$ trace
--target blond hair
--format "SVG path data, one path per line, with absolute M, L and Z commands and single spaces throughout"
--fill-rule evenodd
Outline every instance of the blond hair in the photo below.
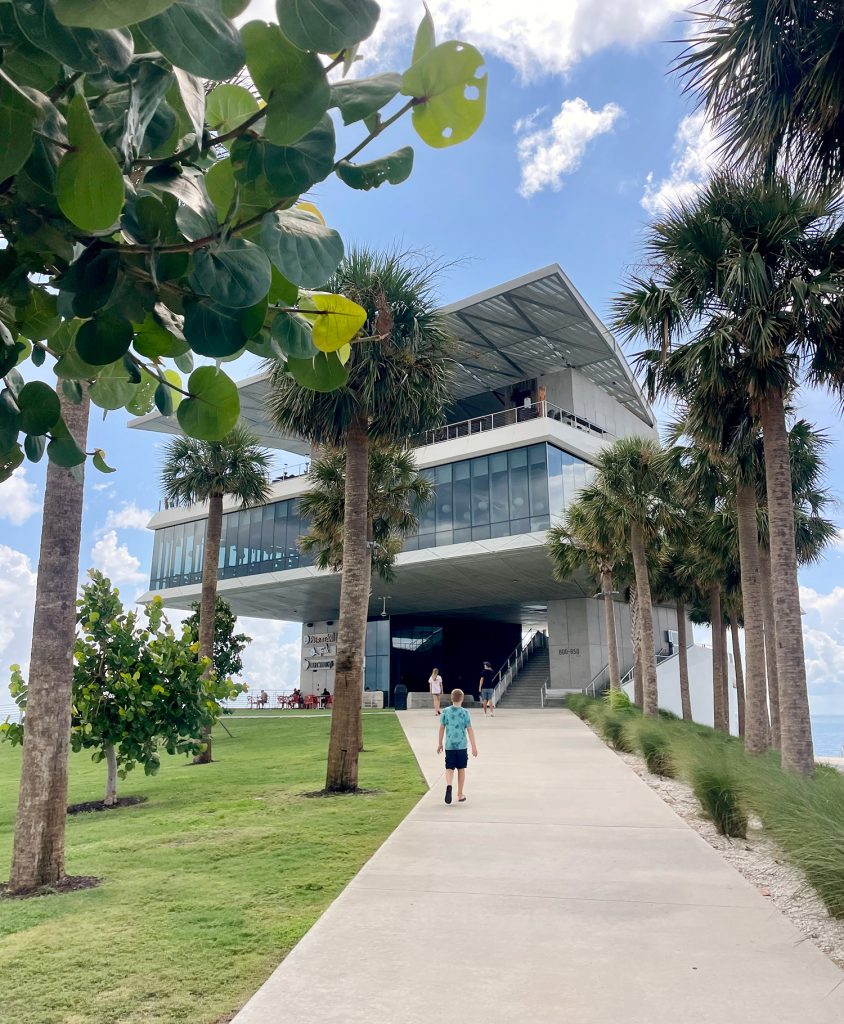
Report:
M 451 691 L 451 699 L 454 704 L 461 704 L 465 696 L 464 691 L 458 688 L 456 688 Z

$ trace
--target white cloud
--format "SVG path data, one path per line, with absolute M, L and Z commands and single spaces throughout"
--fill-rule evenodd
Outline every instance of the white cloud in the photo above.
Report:
M 243 654 L 244 667 L 241 679 L 247 683 L 251 692 L 264 688 L 270 691 L 290 690 L 299 683 L 301 654 L 301 626 L 286 622 L 244 617 L 238 617 L 238 629 L 254 639 Z
M 4 698 L 8 695 L 5 686 L 7 678 L 6 670 L 10 664 L 19 663 L 25 667 L 29 659 L 33 613 L 35 600 L 36 576 L 26 555 L 5 545 L 0 545 L 0 605 L 3 609 L 3 614 L 0 618 L 0 678 L 3 682 L 0 697 Z
M 812 708 L 815 713 L 844 713 L 844 587 L 838 586 L 825 595 L 809 587 L 800 587 L 801 606 L 804 612 L 804 641 L 807 675 Z
M 601 50 L 614 46 L 633 48 L 650 40 L 662 38 L 671 20 L 684 12 L 689 4 L 675 0 L 522 0 L 517 5 L 510 0 L 429 0 L 439 40 L 458 38 L 475 45 L 485 54 L 494 55 L 512 65 L 524 80 L 532 80 L 547 74 L 565 74 L 579 61 Z M 417 0 L 392 0 L 382 6 L 381 18 L 373 36 L 362 44 L 361 50 L 368 64 L 394 64 L 397 71 L 408 58 L 414 33 L 422 15 L 422 4 Z M 275 0 L 252 0 L 244 19 L 262 18 L 276 22 Z
M 150 510 L 140 508 L 133 502 L 124 502 L 120 509 L 110 509 L 101 531 L 120 529 L 132 529 L 145 530 L 153 514 Z
M 99 570 L 115 584 L 123 583 L 138 584 L 146 580 L 146 574 L 140 571 L 140 560 L 131 554 L 125 544 L 119 544 L 115 530 L 110 530 L 101 537 L 93 546 L 91 550 L 92 566 Z
M 718 144 L 714 136 L 711 124 L 707 121 L 704 112 L 697 112 L 682 119 L 677 129 L 674 145 L 675 156 L 671 164 L 669 175 L 657 182 L 652 171 L 647 177 L 644 192 L 640 201 L 645 210 L 652 215 L 660 214 L 677 203 L 690 200 L 709 177 L 719 164 Z
M 16 470 L 11 477 L 0 485 L 0 518 L 5 519 L 15 525 L 20 525 L 40 510 L 41 506 L 38 500 L 38 486 L 26 479 L 26 468 L 22 467 Z
M 548 127 L 536 127 L 541 110 L 519 121 L 514 125 L 518 136 L 517 153 L 521 169 L 520 195 L 528 197 L 548 187 L 556 191 L 562 187 L 562 176 L 576 170 L 590 141 L 597 136 L 610 131 L 623 112 L 617 104 L 609 103 L 599 110 L 592 110 L 583 98 L 575 98 L 564 102 Z

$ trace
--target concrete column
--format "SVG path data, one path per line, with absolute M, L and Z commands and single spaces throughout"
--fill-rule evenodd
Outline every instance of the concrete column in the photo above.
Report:
M 607 664 L 607 656 L 604 625 L 599 601 L 587 599 L 568 600 L 549 602 L 548 617 L 551 688 L 578 690 L 587 687 L 593 679 Z

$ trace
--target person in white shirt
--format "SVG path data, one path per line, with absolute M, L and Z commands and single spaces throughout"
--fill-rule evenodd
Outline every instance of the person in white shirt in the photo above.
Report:
M 434 709 L 437 716 L 441 714 L 440 707 L 440 702 L 443 691 L 443 681 L 442 677 L 439 673 L 438 668 L 434 667 L 428 681 Z

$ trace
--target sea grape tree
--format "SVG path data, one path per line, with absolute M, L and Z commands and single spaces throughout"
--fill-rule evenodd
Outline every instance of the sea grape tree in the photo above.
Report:
M 243 0 L 18 0 L 0 5 L 0 236 L 0 377 L 0 481 L 25 460 L 46 457 L 64 467 L 80 466 L 87 456 L 65 426 L 55 391 L 78 403 L 85 389 L 96 407 L 139 415 L 154 410 L 176 417 L 183 432 L 201 440 L 220 440 L 240 415 L 237 388 L 220 364 L 247 352 L 285 362 L 288 372 L 310 388 L 331 390 L 345 383 L 349 347 L 365 322 L 365 311 L 347 299 L 321 290 L 344 254 L 342 238 L 302 196 L 333 173 L 353 190 L 400 184 L 412 173 L 413 150 L 407 146 L 361 163 L 358 156 L 399 119 L 409 115 L 419 137 L 431 147 L 451 146 L 472 136 L 484 116 L 486 85 L 482 56 L 473 46 L 453 40 L 437 44 L 430 14 L 426 11 L 406 70 L 349 78 L 362 45 L 375 29 L 381 11 L 372 0 L 277 0 L 278 24 L 249 19 Z M 336 152 L 335 119 L 361 128 L 360 142 L 344 155 Z M 53 388 L 31 369 L 47 365 L 58 380 Z M 103 451 L 93 452 L 94 465 L 108 472 Z

